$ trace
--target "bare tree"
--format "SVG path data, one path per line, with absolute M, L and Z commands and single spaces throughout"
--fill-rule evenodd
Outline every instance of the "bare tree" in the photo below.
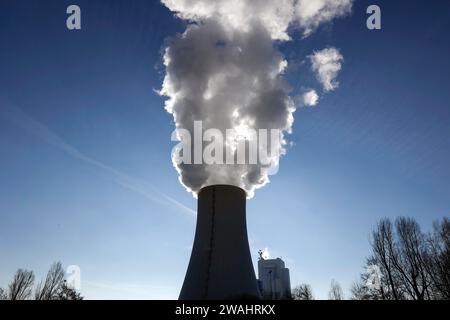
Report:
M 402 218 L 404 217 L 396 219 L 396 228 L 398 239 L 398 259 L 393 259 L 394 265 L 402 282 L 401 284 L 405 290 L 409 298 L 416 300 L 430 299 L 430 288 L 431 280 L 426 270 L 425 260 L 427 255 L 424 236 L 421 231 L 418 223 L 413 218 Z
M 354 282 L 351 287 L 350 292 L 351 293 L 350 298 L 352 300 L 372 300 L 371 297 L 370 292 L 368 287 L 364 281 L 360 279 L 360 280 Z
M 35 294 L 35 300 L 53 300 L 57 299 L 60 290 L 63 284 L 65 272 L 64 271 L 61 263 L 58 262 L 53 264 L 47 274 L 46 278 L 44 282 L 40 282 L 36 289 Z
M 450 299 L 450 220 L 446 217 L 442 223 L 435 223 L 434 232 L 429 235 L 422 233 L 419 224 L 412 218 L 399 217 L 395 222 L 395 228 L 389 219 L 381 220 L 372 234 L 371 244 L 372 248 L 372 255 L 366 260 L 366 268 L 375 267 L 380 271 L 380 278 L 376 286 L 370 283 L 371 275 L 369 271 L 362 273 L 360 281 L 354 284 L 351 290 L 353 299 L 400 300 L 409 299 L 413 300 Z
M 352 300 L 394 300 L 389 279 L 386 275 L 386 271 L 382 271 L 384 270 L 374 257 L 369 257 L 366 261 L 366 270 L 360 275 L 360 279 L 354 282 L 350 290 Z
M 66 281 L 64 279 L 64 281 L 61 287 L 58 291 L 57 298 L 57 300 L 83 300 L 83 297 L 74 289 L 68 286 Z
M 343 292 L 342 288 L 338 282 L 333 279 L 331 282 L 330 290 L 328 296 L 330 301 L 331 300 L 343 300 L 344 298 Z
M 373 253 L 371 257 L 368 258 L 367 263 L 367 267 L 376 266 L 380 269 L 383 276 L 383 285 L 378 288 L 377 287 L 379 298 L 383 300 L 388 300 L 392 299 L 397 300 L 403 295 L 399 291 L 400 289 L 398 285 L 398 278 L 395 269 L 393 260 L 397 259 L 398 252 L 395 248 L 395 244 L 393 228 L 391 221 L 388 219 L 383 219 L 378 224 L 376 230 L 373 231 L 371 244 Z
M 426 268 L 430 276 L 432 283 L 433 299 L 443 299 L 450 300 L 450 219 L 444 218 L 442 222 L 435 222 L 433 227 L 434 227 L 433 233 L 429 235 L 427 240 L 428 248 L 428 252 L 426 260 Z
M 28 299 L 31 295 L 35 277 L 33 272 L 21 269 L 19 269 L 16 273 L 13 280 L 8 287 L 8 293 L 7 298 L 10 300 L 23 300 Z
M 7 295 L 6 291 L 2 288 L 0 288 L 0 300 L 5 300 L 7 299 Z
M 414 219 L 401 217 L 396 220 L 395 225 L 395 232 L 392 224 L 388 218 L 380 221 L 372 235 L 372 248 L 373 254 L 369 259 L 372 263 L 380 268 L 384 279 L 383 284 L 379 289 L 380 298 L 385 300 L 392 299 L 396 300 L 405 299 L 422 300 L 430 298 L 430 278 L 426 270 L 426 266 L 425 261 L 427 256 L 424 236 L 418 224 Z
M 34 298 L 36 300 L 82 300 L 83 298 L 76 290 L 68 286 L 64 277 L 65 273 L 61 263 L 59 262 L 53 264 L 48 272 L 44 282 L 40 282 L 35 291 Z M 13 280 L 9 285 L 7 290 L 0 289 L 0 300 L 24 300 L 32 297 L 33 287 L 35 278 L 33 272 L 25 270 L 19 269 L 16 273 Z
M 293 301 L 294 300 L 314 300 L 314 298 L 311 286 L 308 284 L 301 284 L 299 285 L 293 289 L 292 294 Z

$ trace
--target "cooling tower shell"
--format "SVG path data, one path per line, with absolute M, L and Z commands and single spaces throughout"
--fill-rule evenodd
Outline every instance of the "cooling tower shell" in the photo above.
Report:
M 187 300 L 248 299 L 259 299 L 260 295 L 250 253 L 246 223 L 246 192 L 238 187 L 226 185 L 213 185 L 201 189 L 198 195 L 198 209 L 197 222 L 194 242 L 189 264 L 179 298 L 181 300 Z

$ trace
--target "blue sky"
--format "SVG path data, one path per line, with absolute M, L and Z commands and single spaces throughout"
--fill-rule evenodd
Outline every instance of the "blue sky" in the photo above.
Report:
M 153 91 L 160 88 L 164 74 L 161 53 L 169 38 L 186 27 L 157 1 L 75 1 L 82 8 L 82 31 L 68 31 L 65 26 L 67 1 L 5 1 L 0 3 L 0 287 L 6 286 L 17 268 L 30 268 L 41 278 L 52 262 L 59 260 L 65 265 L 79 265 L 82 273 L 82 294 L 87 298 L 140 298 L 144 299 L 177 298 L 187 266 L 195 229 L 195 200 L 180 184 L 170 159 L 173 120 L 163 107 L 163 99 Z M 323 95 L 315 108 L 296 110 L 294 129 L 289 138 L 294 144 L 282 158 L 279 173 L 247 203 L 248 225 L 251 249 L 255 264 L 258 249 L 268 247 L 272 256 L 282 256 L 291 271 L 292 286 L 302 282 L 310 283 L 317 297 L 326 299 L 331 279 L 337 279 L 346 291 L 362 270 L 365 258 L 370 252 L 368 235 L 378 219 L 403 215 L 415 217 L 427 231 L 434 220 L 450 215 L 450 66 L 449 53 L 450 7 L 446 1 L 373 1 L 356 0 L 352 15 L 321 28 L 303 41 L 300 32 L 292 32 L 293 40 L 279 46 L 289 62 L 288 77 L 295 93 L 305 86 L 320 88 L 304 58 L 314 51 L 329 46 L 339 48 L 345 59 L 338 78 L 340 85 L 336 91 Z M 382 31 L 369 31 L 365 26 L 365 9 L 373 2 L 382 8 Z

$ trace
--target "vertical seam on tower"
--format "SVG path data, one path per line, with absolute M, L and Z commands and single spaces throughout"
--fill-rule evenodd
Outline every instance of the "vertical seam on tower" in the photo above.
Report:
M 212 257 L 214 241 L 215 218 L 215 193 L 216 189 L 217 188 L 213 187 L 212 194 L 212 206 L 211 223 L 210 238 L 209 251 L 208 258 L 207 271 L 205 289 L 204 295 L 204 299 L 208 298 L 209 284 L 210 276 L 212 261 Z

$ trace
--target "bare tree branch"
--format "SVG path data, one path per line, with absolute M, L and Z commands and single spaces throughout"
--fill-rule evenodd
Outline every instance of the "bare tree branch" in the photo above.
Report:
M 48 272 L 44 283 L 41 282 L 38 286 L 35 293 L 35 300 L 52 300 L 57 299 L 59 290 L 63 284 L 65 272 L 64 271 L 61 263 L 58 262 L 53 264 Z
M 442 222 L 435 222 L 433 232 L 428 236 L 427 241 L 428 248 L 425 266 L 431 280 L 431 290 L 433 293 L 432 298 L 437 299 L 443 299 L 450 300 L 450 219 L 444 218 Z
M 35 277 L 33 272 L 21 269 L 19 269 L 16 273 L 13 280 L 9 285 L 8 296 L 7 296 L 9 300 L 23 300 L 28 299 L 31 295 Z
M 2 288 L 0 288 L 0 300 L 5 300 L 7 299 L 7 295 L 6 291 Z
M 342 288 L 338 282 L 333 279 L 331 282 L 331 285 L 330 290 L 328 296 L 330 301 L 331 300 L 343 300 L 344 298 L 343 292 Z
M 314 300 L 314 298 L 312 290 L 310 285 L 308 284 L 301 284 L 299 285 L 293 289 L 292 296 L 293 299 L 296 300 Z

